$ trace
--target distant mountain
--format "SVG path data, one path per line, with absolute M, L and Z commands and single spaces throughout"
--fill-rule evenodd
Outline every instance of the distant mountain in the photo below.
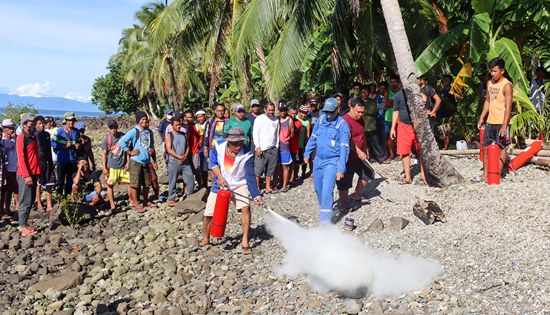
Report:
M 89 103 L 85 103 L 60 97 L 41 97 L 21 96 L 5 94 L 0 93 L 0 107 L 6 107 L 9 102 L 16 104 L 32 104 L 36 109 L 49 110 L 69 111 L 92 112 L 101 112 L 96 105 Z

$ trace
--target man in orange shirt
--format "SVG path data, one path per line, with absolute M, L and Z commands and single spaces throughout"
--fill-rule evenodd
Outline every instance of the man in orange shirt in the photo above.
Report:
M 500 152 L 500 172 L 506 160 L 506 147 L 510 142 L 510 129 L 509 125 L 511 116 L 513 93 L 513 87 L 510 81 L 504 76 L 506 71 L 504 62 L 502 58 L 498 57 L 489 62 L 489 67 L 492 79 L 487 82 L 487 93 L 482 112 L 478 122 L 478 129 L 482 129 L 486 117 L 487 117 L 483 140 L 482 143 L 484 158 L 483 162 L 484 168 L 483 174 L 481 178 L 475 178 L 474 181 L 487 181 L 488 170 L 487 147 L 494 143 L 499 144 L 504 148 Z

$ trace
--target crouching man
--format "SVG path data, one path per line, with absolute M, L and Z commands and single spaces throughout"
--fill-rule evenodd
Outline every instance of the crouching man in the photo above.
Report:
M 243 254 L 248 254 L 252 253 L 252 249 L 249 244 L 249 233 L 251 220 L 250 199 L 253 199 L 255 203 L 259 205 L 263 203 L 255 178 L 253 157 L 249 147 L 243 144 L 245 137 L 243 128 L 233 128 L 228 131 L 226 141 L 221 141 L 216 144 L 210 153 L 209 159 L 214 176 L 214 180 L 206 205 L 204 213 L 203 226 L 204 238 L 198 248 L 210 244 L 210 229 L 216 201 L 217 193 L 222 187 L 226 187 L 232 191 L 232 202 L 241 214 L 241 219 L 243 232 L 241 245 Z
M 103 189 L 100 180 L 101 171 L 95 171 L 91 172 L 89 166 L 87 157 L 79 157 L 77 164 L 77 171 L 72 175 L 73 181 L 71 200 L 73 202 L 84 202 L 92 206 L 95 205 L 104 200 L 105 196 L 105 192 L 101 190 Z

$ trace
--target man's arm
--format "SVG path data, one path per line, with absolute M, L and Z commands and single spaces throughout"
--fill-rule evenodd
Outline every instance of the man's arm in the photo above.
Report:
M 435 117 L 438 110 L 440 106 L 442 101 L 440 97 L 437 93 L 434 93 L 433 98 L 435 101 L 434 107 L 433 108 L 430 114 L 433 117 Z
M 172 140 L 173 142 L 171 135 L 168 133 L 165 138 L 165 147 L 166 153 L 175 158 L 179 160 L 183 156 L 178 155 L 172 148 Z
M 254 161 L 253 163 L 254 158 L 252 157 L 245 162 L 244 170 L 245 168 L 245 177 L 250 195 L 251 195 L 255 202 L 260 204 L 264 202 L 263 201 L 260 196 L 261 194 L 257 185 L 256 179 L 254 171 Z
M 312 153 L 316 148 L 317 144 L 316 143 L 317 137 L 316 132 L 318 128 L 319 124 L 316 124 L 314 128 L 313 132 L 307 143 L 306 147 L 304 151 L 304 162 L 307 164 Z M 308 127 L 312 125 L 310 124 L 309 123 Z
M 390 132 L 390 137 L 391 139 L 395 139 L 396 137 L 396 132 L 397 124 L 399 120 L 399 111 L 394 109 L 394 111 L 392 115 L 392 124 Z
M 128 141 L 132 141 L 133 144 L 133 137 L 135 137 L 137 132 L 135 128 L 131 128 L 133 129 L 131 130 L 124 135 L 118 142 L 121 149 L 128 153 L 129 156 L 133 156 L 139 154 L 139 149 L 137 149 L 129 150 L 128 143 Z
M 342 179 L 346 169 L 346 164 L 348 160 L 349 156 L 349 149 L 350 151 L 349 145 L 352 141 L 350 138 L 350 132 L 349 125 L 345 121 L 341 123 L 339 130 L 340 152 L 339 160 L 337 166 L 337 173 L 341 173 L 341 177 L 337 175 L 337 180 Z
M 92 168 L 93 171 L 97 170 L 96 169 L 95 162 L 95 158 L 92 147 L 91 139 L 90 137 L 90 142 L 87 143 L 87 149 L 88 155 Z
M 104 175 L 108 175 L 107 170 L 107 165 L 106 167 L 107 159 L 107 151 L 106 149 L 102 149 L 102 170 L 104 174 Z
M 500 135 L 502 137 L 506 136 L 506 131 L 509 123 L 510 123 L 512 107 L 513 99 L 513 89 L 511 84 L 507 84 L 504 88 L 503 90 L 505 98 L 505 111 L 503 125 L 501 126 Z
M 259 148 L 259 139 L 261 119 L 259 122 L 259 117 L 257 117 L 255 122 L 256 128 L 253 128 L 252 135 L 254 146 L 255 148 Z
M 483 108 L 482 112 L 478 121 L 478 126 L 477 124 L 478 129 L 481 129 L 482 126 L 485 121 L 485 117 L 488 115 L 489 111 L 489 107 L 490 103 L 489 99 L 488 82 L 487 83 L 487 91 Z
M 389 90 L 386 90 L 384 94 L 384 107 L 387 108 L 392 108 L 393 106 L 393 100 L 390 100 L 389 97 Z

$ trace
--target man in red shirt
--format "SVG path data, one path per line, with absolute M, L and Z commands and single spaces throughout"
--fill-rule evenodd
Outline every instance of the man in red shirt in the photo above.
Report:
M 23 132 L 19 134 L 16 140 L 16 151 L 18 158 L 17 180 L 19 187 L 19 195 L 20 201 L 18 214 L 19 218 L 19 229 L 23 237 L 38 233 L 35 228 L 27 224 L 32 205 L 36 198 L 36 191 L 37 181 L 41 173 L 39 161 L 38 143 L 35 137 L 36 129 L 34 125 L 34 116 L 28 113 L 24 113 L 21 118 L 21 124 Z
M 366 154 L 367 146 L 364 133 L 365 123 L 363 119 L 365 112 L 365 104 L 361 98 L 354 98 L 350 100 L 350 111 L 342 117 L 348 123 L 350 130 L 350 151 L 349 158 L 346 164 L 346 171 L 343 179 L 337 182 L 340 200 L 340 209 L 345 210 L 349 209 L 348 194 L 349 190 L 353 185 L 353 178 L 356 173 L 359 177 L 354 193 L 351 197 L 351 201 L 360 205 L 369 203 L 368 199 L 362 197 L 362 190 L 367 184 L 369 179 L 373 179 L 374 175 L 364 162 L 367 158 Z
M 190 110 L 184 111 L 184 121 L 187 125 L 188 145 L 190 149 L 191 165 L 194 175 L 199 187 L 202 187 L 206 185 L 206 183 L 202 183 L 202 177 L 200 161 L 200 147 L 202 147 L 201 139 L 202 137 L 198 130 L 196 125 L 194 122 L 194 113 Z

